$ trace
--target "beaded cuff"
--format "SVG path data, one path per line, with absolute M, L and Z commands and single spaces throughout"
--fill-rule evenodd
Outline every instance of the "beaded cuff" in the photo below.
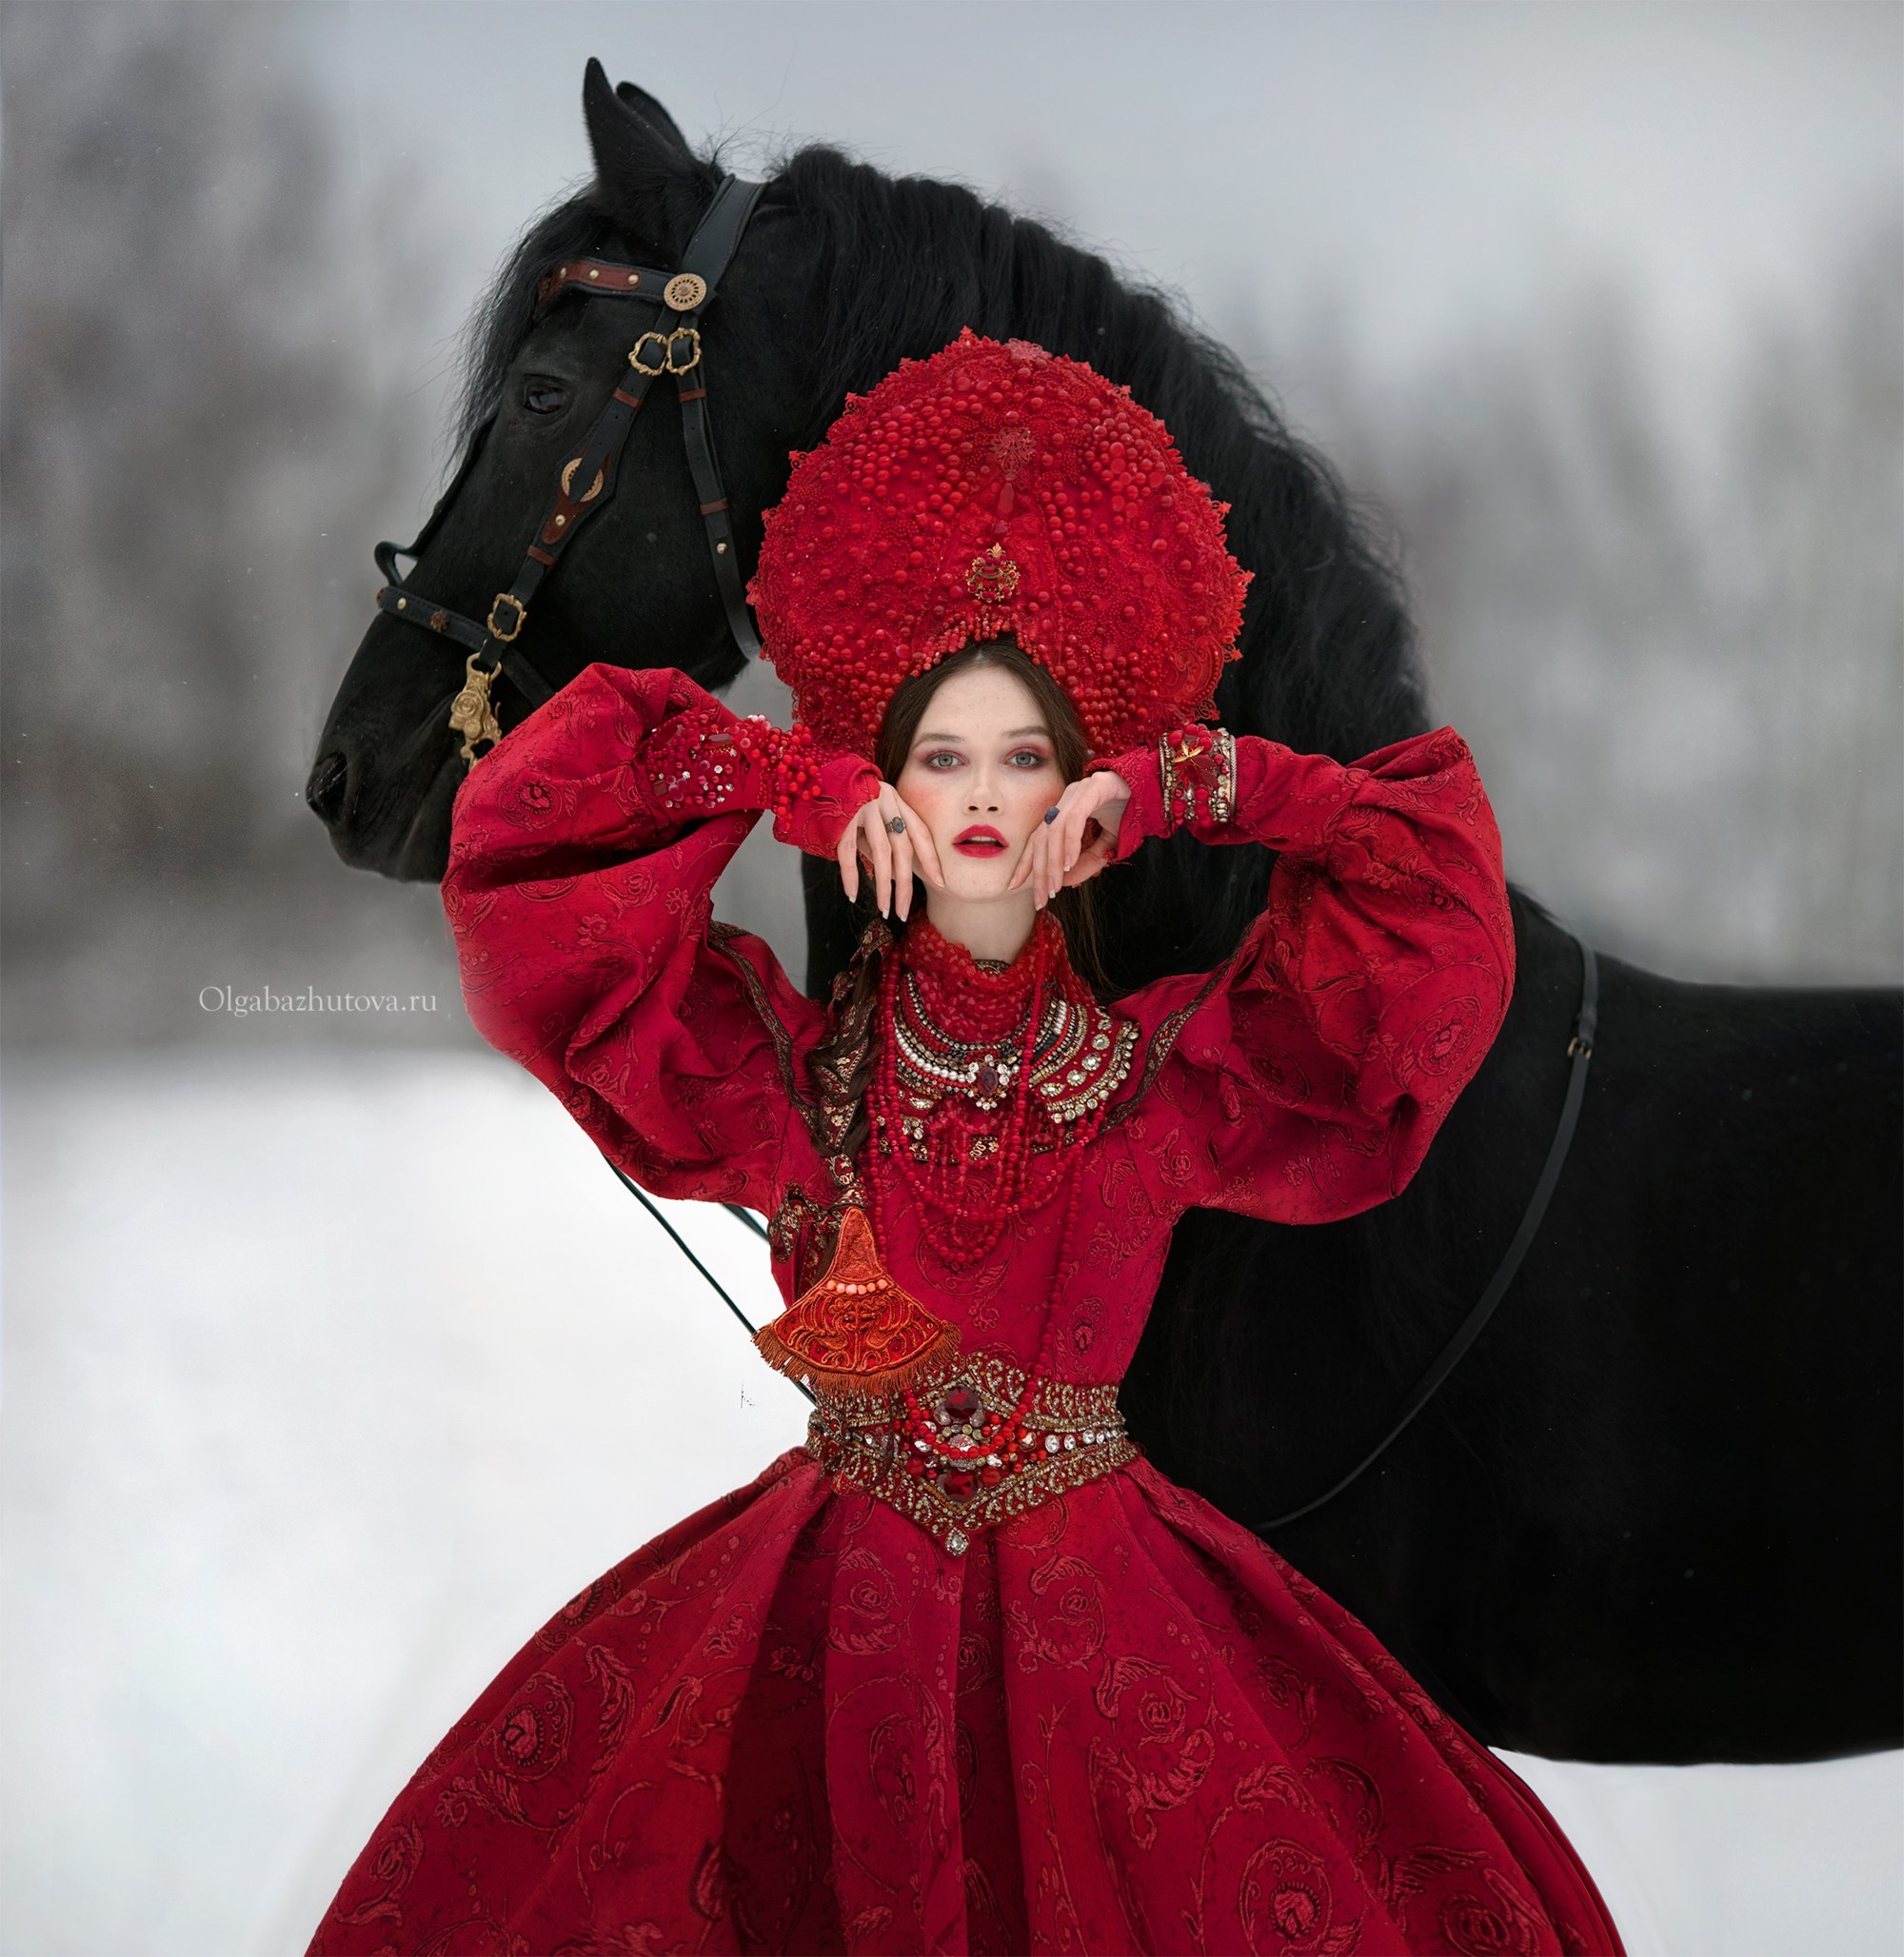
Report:
M 836 1396 L 821 1387 L 808 1428 L 807 1448 L 833 1476 L 836 1488 L 863 1490 L 919 1523 L 954 1556 L 965 1552 L 973 1531 L 997 1524 L 1123 1466 L 1140 1452 L 1125 1434 L 1116 1383 L 1081 1384 L 1041 1379 L 997 1353 L 977 1353 L 936 1363 L 906 1387 L 875 1403 Z
M 858 808 L 878 790 L 877 770 L 861 757 L 825 752 L 806 726 L 783 731 L 758 715 L 740 720 L 719 702 L 710 701 L 671 717 L 642 742 L 630 761 L 638 780 L 644 783 L 654 810 L 664 822 L 690 820 L 738 810 L 772 810 L 776 837 L 807 852 L 830 857 Z
M 818 793 L 820 785 L 821 750 L 804 724 L 783 731 L 757 714 L 737 721 L 731 731 L 733 747 L 759 771 L 762 801 L 782 820 L 790 815 L 794 802 Z
M 772 809 L 778 818 L 786 819 L 796 801 L 819 791 L 821 752 L 804 726 L 784 732 L 758 715 L 740 720 L 716 702 L 676 715 L 645 741 L 641 759 L 657 805 L 667 814 L 708 815 L 738 807 Z
M 1165 820 L 1175 826 L 1199 821 L 1228 823 L 1235 806 L 1237 775 L 1234 738 L 1227 729 L 1190 724 L 1168 733 L 1158 743 Z

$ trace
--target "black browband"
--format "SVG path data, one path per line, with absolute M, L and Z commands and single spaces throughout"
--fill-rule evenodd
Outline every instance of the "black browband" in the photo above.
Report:
M 380 542 L 374 555 L 386 581 L 376 597 L 382 611 L 468 647 L 465 687 L 452 708 L 451 730 L 464 732 L 463 760 L 474 761 L 474 743 L 501 738 L 487 693 L 496 673 L 504 672 L 533 706 L 546 702 L 556 690 L 516 645 L 533 597 L 583 524 L 613 497 L 620 459 L 651 381 L 664 372 L 674 378 L 681 407 L 684 443 L 728 626 L 744 658 L 760 650 L 739 573 L 732 529 L 706 412 L 707 379 L 697 323 L 725 272 L 765 186 L 725 177 L 673 273 L 604 260 L 577 257 L 551 269 L 537 285 L 535 319 L 567 289 L 652 305 L 657 310 L 627 354 L 629 372 L 616 386 L 585 439 L 562 464 L 553 499 L 510 586 L 497 594 L 482 623 L 436 603 L 402 583 L 397 559 L 421 559 L 482 453 L 494 419 L 484 424 L 421 532 L 408 547 Z

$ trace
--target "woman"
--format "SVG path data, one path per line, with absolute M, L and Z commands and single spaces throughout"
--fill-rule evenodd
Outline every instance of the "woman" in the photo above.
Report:
M 1197 723 L 1238 631 L 1244 578 L 1160 425 L 1084 366 L 969 335 L 853 402 L 772 514 L 751 597 L 802 722 L 792 736 L 734 717 L 679 673 L 591 666 L 475 768 L 458 798 L 446 898 L 475 1023 L 546 1083 L 616 1162 L 658 1194 L 742 1202 L 769 1215 L 775 1275 L 789 1304 L 758 1344 L 816 1394 L 808 1442 L 612 1570 L 532 1639 L 416 1773 L 345 1881 L 314 1951 L 1618 1951 L 1594 1885 L 1531 1791 L 1445 1718 L 1366 1631 L 1253 1536 L 1156 1473 L 1125 1434 L 1115 1400 L 1180 1213 L 1200 1203 L 1300 1223 L 1354 1215 L 1400 1190 L 1497 1029 L 1512 980 L 1513 945 L 1494 820 L 1467 749 L 1450 728 L 1398 742 L 1351 767 Z M 1210 845 L 1255 840 L 1279 852 L 1264 914 L 1223 966 L 1104 1003 L 1090 985 L 1089 883 L 1110 863 L 1183 824 Z M 707 922 L 713 881 L 764 807 L 784 839 L 838 859 L 849 896 L 866 877 L 878 914 L 826 1010 L 799 995 L 760 940 Z

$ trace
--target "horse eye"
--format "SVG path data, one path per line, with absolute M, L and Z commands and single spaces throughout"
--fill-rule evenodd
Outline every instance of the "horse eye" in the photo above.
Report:
M 541 415 L 555 414 L 565 405 L 567 396 L 566 389 L 557 382 L 545 378 L 531 376 L 524 381 L 521 397 L 522 405 L 531 412 Z

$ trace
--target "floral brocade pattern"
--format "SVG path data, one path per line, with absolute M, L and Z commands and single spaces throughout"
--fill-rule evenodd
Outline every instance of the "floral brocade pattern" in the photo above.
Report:
M 1035 1504 L 995 1514 L 982 1498 L 1024 1465 L 1125 1447 L 1110 1395 L 1140 1334 L 1177 1215 L 1199 1203 L 1299 1223 L 1350 1216 L 1401 1188 L 1498 1027 L 1514 968 L 1497 839 L 1466 747 L 1446 729 L 1344 766 L 1240 736 L 1231 820 L 1192 820 L 1211 843 L 1260 841 L 1279 851 L 1265 912 L 1220 973 L 1161 980 L 1113 1008 L 1135 1031 L 1126 1072 L 1062 1198 L 1026 1206 L 970 1267 L 948 1268 L 866 1148 L 885 1270 L 960 1334 L 969 1378 L 933 1374 L 906 1437 L 938 1492 L 973 1518 L 960 1552 L 851 1474 L 823 1433 L 613 1568 L 529 1640 L 398 1794 L 316 1932 L 313 1957 L 641 1957 L 659 1952 L 1281 1952 L 1524 1957 L 1620 1950 L 1594 1885 L 1533 1793 L 1450 1721 L 1368 1631 L 1260 1542 L 1135 1455 L 1087 1476 L 1057 1470 Z M 456 801 L 446 902 L 476 1025 L 546 1084 L 615 1162 L 661 1195 L 741 1201 L 775 1217 L 773 1275 L 791 1302 L 841 1229 L 837 1112 L 810 1058 L 828 1026 L 755 938 L 709 928 L 708 893 L 754 818 L 730 801 L 701 818 L 658 807 L 628 762 L 671 718 L 707 703 L 680 675 L 592 666 L 475 766 Z M 1116 763 L 1133 786 L 1118 854 L 1169 829 L 1155 746 Z M 990 1040 L 1015 1020 L 960 977 L 932 999 L 934 1018 Z M 994 1416 L 1027 1372 L 1041 1384 L 1002 1425 Z
M 314 1957 L 367 1951 L 607 1957 L 628 1952 L 1292 1952 L 1517 1957 L 1619 1949 L 1590 1881 L 1531 1791 L 1445 1718 L 1362 1627 L 1260 1544 L 1140 1462 L 979 1536 L 965 1557 L 947 1558 L 911 1523 L 864 1493 L 840 1493 L 802 1449 L 608 1572 L 533 1637 L 419 1770 L 350 1873 L 311 1947 Z

